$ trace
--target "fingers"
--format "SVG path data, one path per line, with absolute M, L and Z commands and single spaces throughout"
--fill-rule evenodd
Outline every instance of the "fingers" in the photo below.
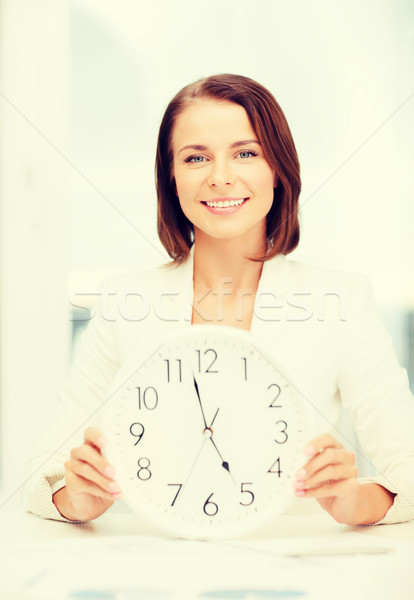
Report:
M 296 474 L 296 480 L 293 485 L 297 496 L 305 496 L 318 498 L 335 495 L 339 496 L 343 493 L 350 493 L 349 487 L 357 484 L 358 469 L 355 464 L 355 457 L 353 453 L 346 451 L 342 444 L 329 434 L 325 434 L 313 440 L 305 449 L 305 454 L 312 456 Z
M 355 476 L 355 457 L 353 453 L 340 449 L 330 448 L 317 454 L 300 469 L 297 474 L 297 479 L 302 481 L 321 483 L 319 482 L 334 479 L 343 478 L 347 476 Z M 343 469 L 343 474 L 341 475 Z
M 354 497 L 357 493 L 359 487 L 356 479 L 350 478 L 352 479 L 344 479 L 328 483 L 319 487 L 295 491 L 297 496 L 320 499 L 334 497 L 341 498 Z
M 294 484 L 297 490 L 307 490 L 323 486 L 327 487 L 338 481 L 350 479 L 356 480 L 358 475 L 358 470 L 355 465 L 339 464 L 337 465 L 327 465 L 313 475 L 308 476 L 303 479 L 297 479 Z
M 306 455 L 312 456 L 316 454 L 316 453 L 320 453 L 327 448 L 331 447 L 335 448 L 339 448 L 343 449 L 343 445 L 338 442 L 332 435 L 328 434 L 324 434 L 313 439 L 306 447 L 304 451 Z
M 84 443 L 80 446 L 72 449 L 69 460 L 65 462 L 66 476 L 66 483 L 68 490 L 71 494 L 80 494 L 85 493 L 110 500 L 119 499 L 121 496 L 120 488 L 114 480 L 116 474 L 114 469 L 101 454 L 101 449 L 107 442 L 101 432 L 95 428 L 89 428 L 85 431 L 84 438 Z
M 96 484 L 91 479 L 86 479 L 78 475 L 73 471 L 68 471 L 66 475 L 66 486 L 70 495 L 75 496 L 83 494 L 88 494 L 92 496 L 114 502 L 113 501 L 118 498 L 116 495 L 104 490 L 102 487 Z
M 84 443 L 89 445 L 94 446 L 99 449 L 103 448 L 107 443 L 107 441 L 100 430 L 94 427 L 90 427 L 85 430 L 84 435 Z

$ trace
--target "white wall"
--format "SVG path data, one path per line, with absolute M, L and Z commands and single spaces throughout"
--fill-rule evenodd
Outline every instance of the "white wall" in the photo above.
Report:
M 414 304 L 413 266 L 414 238 L 411 233 L 414 146 L 411 133 L 414 120 L 413 51 L 414 8 L 409 2 L 388 0 L 342 3 L 325 0 L 303 1 L 217 1 L 196 9 L 194 2 L 123 2 L 115 8 L 113 3 L 94 0 L 74 1 L 73 31 L 80 37 L 74 42 L 80 50 L 73 62 L 73 150 L 78 162 L 101 188 L 156 243 L 154 216 L 153 158 L 156 136 L 161 114 L 172 95 L 183 85 L 203 75 L 227 71 L 247 74 L 270 87 L 286 112 L 299 152 L 303 172 L 302 215 L 302 243 L 295 256 L 318 264 L 368 272 L 383 302 Z M 75 261 L 95 265 L 97 252 L 89 237 L 90 225 L 99 210 L 99 230 L 94 233 L 107 262 L 141 261 L 138 233 L 107 209 L 97 194 L 78 179 L 76 200 L 87 216 L 72 255 Z M 108 224 L 115 247 L 109 247 L 99 234 Z M 157 253 L 147 246 L 153 260 L 159 260 Z M 97 136 L 106 146 L 97 150 Z M 109 168 L 102 169 L 103 159 Z
M 66 301 L 67 253 L 67 165 L 52 144 L 66 152 L 68 145 L 68 85 L 69 33 L 68 8 L 65 2 L 46 1 L 35 3 L 22 0 L 11 0 L 1 4 L 1 130 L 0 179 L 1 232 L 1 446 L 2 484 L 13 492 L 23 479 L 23 466 L 30 450 L 43 427 L 60 381 L 66 376 L 70 335 Z
M 413 165 L 413 65 L 414 9 L 410 0 L 327 1 L 215 0 L 202 4 L 188 1 L 96 0 L 2 0 L 0 125 L 1 289 L 2 462 L 8 488 L 14 489 L 21 479 L 21 462 L 53 406 L 59 382 L 64 378 L 70 350 L 68 293 L 94 290 L 102 274 L 161 261 L 165 253 L 156 239 L 153 167 L 156 137 L 161 115 L 171 96 L 185 84 L 200 77 L 219 72 L 243 73 L 260 81 L 273 92 L 287 115 L 299 152 L 303 176 L 301 245 L 293 256 L 312 263 L 365 272 L 372 278 L 380 305 L 391 315 L 390 325 L 397 340 L 400 330 L 394 316 L 400 307 L 414 307 Z

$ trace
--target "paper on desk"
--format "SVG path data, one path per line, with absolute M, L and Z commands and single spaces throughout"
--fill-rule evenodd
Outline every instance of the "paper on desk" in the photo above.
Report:
M 273 577 L 274 560 L 244 549 L 232 548 L 207 543 L 130 536 L 126 537 L 93 538 L 84 540 L 70 539 L 47 543 L 15 545 L 8 554 L 8 583 L 11 590 L 10 575 L 20 578 L 19 585 L 15 585 L 15 590 L 26 594 L 24 598 L 47 600 L 91 600 L 137 600 L 141 598 L 147 600 L 172 600 L 238 598 L 283 598 L 306 597 L 302 586 L 293 585 L 290 578 Z M 293 559 L 280 559 L 278 568 L 287 569 Z M 21 568 L 22 563 L 28 565 L 28 570 Z
M 318 556 L 350 555 L 363 554 L 379 554 L 393 551 L 394 545 L 387 540 L 383 540 L 379 538 L 368 538 L 355 532 L 342 532 L 338 535 L 315 537 L 306 537 L 302 538 L 298 537 L 255 541 L 223 541 L 222 545 L 241 548 L 252 551 L 274 555 L 295 557 Z
M 139 536 L 57 540 L 52 542 L 8 545 L 0 566 L 0 590 L 13 590 L 22 594 L 23 598 L 45 600 L 137 600 L 141 598 L 148 600 L 201 600 L 210 598 L 216 600 L 256 600 L 278 598 L 336 599 L 355 597 L 356 586 L 365 581 L 367 590 L 376 570 L 387 571 L 397 560 L 401 569 L 401 556 L 410 554 L 410 566 L 414 557 L 413 545 L 407 544 L 403 554 L 389 540 L 371 539 L 350 532 L 327 538 L 293 538 L 256 542 L 239 542 L 209 543 Z M 365 552 L 371 549 L 373 555 L 358 554 L 338 557 L 335 553 L 359 550 Z M 394 552 L 381 554 L 377 552 L 394 546 Z M 307 555 L 307 558 L 289 558 L 293 556 Z M 329 552 L 329 556 L 319 556 Z

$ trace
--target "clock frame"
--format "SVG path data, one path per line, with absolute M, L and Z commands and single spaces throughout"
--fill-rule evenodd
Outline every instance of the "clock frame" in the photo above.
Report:
M 120 369 L 105 402 L 100 426 L 108 441 L 104 454 L 117 472 L 116 480 L 128 505 L 159 528 L 180 537 L 202 539 L 238 537 L 264 526 L 284 510 L 294 497 L 293 484 L 295 473 L 304 461 L 303 449 L 313 436 L 313 422 L 309 399 L 277 354 L 249 332 L 221 325 L 194 325 L 167 336 L 157 343 L 149 344 Z

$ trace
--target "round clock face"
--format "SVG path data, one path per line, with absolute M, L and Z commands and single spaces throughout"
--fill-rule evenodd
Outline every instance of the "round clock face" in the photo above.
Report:
M 235 537 L 259 528 L 283 511 L 294 495 L 292 485 L 296 471 L 304 462 L 303 449 L 313 436 L 308 402 L 279 360 L 248 332 L 224 326 L 194 325 L 156 344 L 122 368 L 115 379 L 104 407 L 101 428 L 109 441 L 104 453 L 117 472 L 116 478 L 127 504 L 159 527 L 180 536 L 201 539 Z

